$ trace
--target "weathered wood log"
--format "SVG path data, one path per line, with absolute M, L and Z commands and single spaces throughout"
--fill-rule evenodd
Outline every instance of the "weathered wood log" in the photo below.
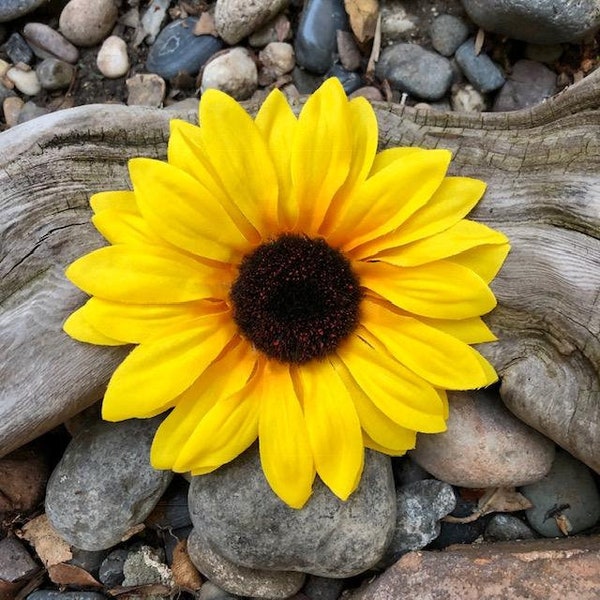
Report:
M 451 172 L 487 180 L 489 189 L 473 216 L 509 234 L 513 249 L 494 287 L 501 306 L 488 317 L 501 342 L 482 348 L 502 375 L 501 395 L 512 411 L 598 471 L 600 468 L 600 77 L 600 71 L 532 110 L 474 115 L 434 112 L 382 104 L 376 107 L 381 133 L 381 147 L 400 145 L 450 148 L 455 154 Z M 71 340 L 60 330 L 64 318 L 85 299 L 65 280 L 63 270 L 75 258 L 103 243 L 89 222 L 88 196 L 98 190 L 128 188 L 126 161 L 133 156 L 165 157 L 169 118 L 195 119 L 195 114 L 99 104 L 58 112 L 14 128 L 0 135 L 0 456 L 53 427 L 101 397 L 106 381 L 127 350 L 84 345 Z

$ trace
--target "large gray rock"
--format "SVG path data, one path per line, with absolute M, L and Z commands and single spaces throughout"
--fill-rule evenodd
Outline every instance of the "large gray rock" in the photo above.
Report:
M 48 2 L 48 0 L 3 0 L 0 4 L 0 22 L 6 22 L 14 20 L 34 10 L 40 6 Z
M 233 45 L 254 32 L 273 18 L 287 6 L 289 0 L 254 0 L 250 3 L 246 0 L 217 0 L 215 7 L 215 25 L 218 33 L 228 44 Z
M 495 0 L 462 0 L 462 4 L 473 21 L 482 28 L 517 39 L 538 44 L 552 44 L 577 41 L 596 30 L 600 25 L 600 6 L 597 0 L 558 1 L 554 0 Z
M 255 569 L 266 569 L 304 572 L 327 577 L 348 577 L 365 571 L 380 560 L 393 535 L 395 517 L 395 495 L 390 458 L 367 450 L 363 475 L 359 487 L 346 502 L 339 500 L 319 481 L 315 481 L 313 494 L 302 510 L 293 509 L 284 504 L 269 487 L 261 469 L 257 448 L 253 447 L 234 461 L 210 474 L 193 478 L 190 488 L 189 501 L 190 511 L 195 528 L 200 531 L 213 550 L 236 564 Z
M 157 471 L 149 465 L 150 444 L 163 417 L 156 417 L 148 420 L 130 420 L 118 423 L 99 422 L 89 428 L 83 429 L 73 438 L 49 480 L 46 498 L 46 512 L 51 523 L 61 536 L 71 544 L 84 550 L 97 550 L 109 548 L 118 543 L 126 532 L 133 526 L 141 523 L 152 510 L 170 482 L 173 474 L 169 471 Z

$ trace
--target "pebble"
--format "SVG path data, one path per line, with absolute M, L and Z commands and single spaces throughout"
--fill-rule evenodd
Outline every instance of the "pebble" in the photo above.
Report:
M 126 43 L 122 38 L 112 35 L 107 38 L 102 44 L 97 56 L 97 65 L 100 72 L 106 77 L 110 79 L 114 79 L 124 76 L 128 71 L 130 67 Z
M 74 591 L 64 591 L 62 592 L 50 590 L 38 590 L 26 596 L 26 600 L 106 600 L 106 598 L 103 594 L 96 592 Z
M 15 32 L 8 39 L 5 43 L 3 48 L 12 63 L 22 63 L 30 65 L 34 59 L 34 53 L 25 40 L 20 34 Z
M 349 71 L 339 64 L 335 64 L 329 71 L 327 75 L 329 77 L 335 77 L 339 79 L 347 95 L 363 87 L 364 82 L 359 72 Z
M 147 106 L 157 108 L 162 106 L 166 93 L 166 85 L 164 79 L 154 74 L 137 74 L 126 80 L 126 84 L 128 91 L 127 103 L 130 107 L 134 105 Z
M 24 105 L 24 101 L 19 97 L 13 95 L 4 98 L 2 107 L 6 123 L 9 128 L 17 125 L 18 121 L 19 115 Z
M 194 529 L 188 539 L 187 549 L 190 558 L 201 573 L 225 591 L 238 595 L 272 599 L 287 598 L 299 591 L 303 584 L 305 577 L 303 573 L 279 570 L 275 571 L 262 569 L 256 569 L 238 565 L 220 554 L 215 550 L 213 544 L 209 543 L 199 534 L 199 530 Z M 244 535 L 244 531 L 240 530 L 237 536 L 241 535 L 243 540 L 253 539 Z
M 114 0 L 70 0 L 63 9 L 59 18 L 59 27 L 63 35 L 76 46 L 87 47 L 95 46 L 107 37 L 113 28 L 118 18 L 118 8 Z
M 406 456 L 392 458 L 392 466 L 395 483 L 397 488 L 403 486 L 427 479 L 431 479 L 431 475 L 409 457 L 405 455 Z
M 166 16 L 167 9 L 171 3 L 170 0 L 151 0 L 140 21 L 141 29 L 145 34 L 143 39 L 150 45 L 154 43 L 161 29 L 161 26 Z
M 296 61 L 300 66 L 309 71 L 318 74 L 324 74 L 332 67 L 337 49 L 337 30 L 349 30 L 348 18 L 344 8 L 344 0 L 308 0 L 304 6 L 296 33 L 295 43 Z
M 497 0 L 493 2 L 486 0 L 462 0 L 463 5 L 472 20 L 485 30 L 495 32 L 516 39 L 537 44 L 551 44 L 578 41 L 600 27 L 600 12 L 597 0 L 579 0 L 575 2 L 558 2 L 554 0 L 530 0 L 526 2 L 519 0 Z
M 453 111 L 467 113 L 481 113 L 487 109 L 487 104 L 485 96 L 471 85 L 469 84 L 458 84 L 452 86 L 451 93 L 451 105 Z
M 124 587 L 135 586 L 141 586 L 153 584 L 161 584 L 170 588 L 173 584 L 173 575 L 171 570 L 161 559 L 154 549 L 148 546 L 143 545 L 136 550 L 128 553 L 123 565 L 123 574 L 124 576 L 122 584 Z
M 472 391 L 474 392 L 449 393 L 450 411 L 446 432 L 434 435 L 418 434 L 416 449 L 411 452 L 411 458 L 435 477 L 450 484 L 468 488 L 511 487 L 539 481 L 550 469 L 554 455 L 554 444 L 511 414 L 504 406 L 498 395 L 488 391 Z
M 12 67 L 7 71 L 6 76 L 15 86 L 19 91 L 26 95 L 34 96 L 40 92 L 42 88 L 36 72 L 33 70 L 26 70 L 16 67 Z
M 362 56 L 360 50 L 352 33 L 348 31 L 338 30 L 336 38 L 339 56 L 339 60 L 343 68 L 349 71 L 355 71 L 360 68 L 362 61 Z
M 292 71 L 295 65 L 295 59 L 293 45 L 283 42 L 270 42 L 264 49 L 260 51 L 258 57 L 260 65 L 259 78 L 261 85 L 268 85 L 276 80 L 283 75 Z
M 288 18 L 285 14 L 278 14 L 276 17 L 257 30 L 249 36 L 248 41 L 249 45 L 255 48 L 261 48 L 272 42 L 278 42 L 287 41 L 292 38 L 292 31 L 290 22 Z
M 425 100 L 437 100 L 444 96 L 449 89 L 452 81 L 452 69 L 448 59 L 415 44 L 397 43 L 384 49 L 376 66 L 376 73 L 380 80 L 387 79 L 393 88 Z
M 52 525 L 65 540 L 81 549 L 100 550 L 112 547 L 119 542 L 130 528 L 142 522 L 151 511 L 167 487 L 172 477 L 172 473 L 153 469 L 149 463 L 150 446 L 155 432 L 161 421 L 161 416 L 152 419 L 132 420 L 115 423 L 100 422 L 76 435 L 69 444 L 48 483 L 46 499 L 46 513 Z
M 19 112 L 17 120 L 17 124 L 21 124 L 47 114 L 51 111 L 47 107 L 39 106 L 32 101 L 29 101 L 24 104 Z
M 296 66 L 292 72 L 292 78 L 294 83 L 300 94 L 308 94 L 312 93 L 320 86 L 323 81 L 323 77 L 310 72 Z
M 195 36 L 193 32 L 198 19 L 194 17 L 189 17 L 185 19 L 173 21 L 162 30 L 151 47 L 147 57 L 146 66 L 147 70 L 160 76 L 164 79 L 171 79 L 179 73 L 185 73 L 189 75 L 196 75 L 209 58 L 223 48 L 223 41 L 210 35 Z
M 534 538 L 535 534 L 527 524 L 517 517 L 513 515 L 500 513 L 492 516 L 487 525 L 484 532 L 484 539 L 487 541 L 506 541 L 528 539 Z
M 392 536 L 395 524 L 395 494 L 390 459 L 379 453 L 367 451 L 362 479 L 357 489 L 345 503 L 339 500 L 317 478 L 311 497 L 302 510 L 295 510 L 284 504 L 269 487 L 262 472 L 257 447 L 253 447 L 237 459 L 213 473 L 193 478 L 190 488 L 189 505 L 195 530 L 202 532 L 213 550 L 239 564 L 258 569 L 296 570 L 327 577 L 348 577 L 365 571 L 380 560 Z
M 8 537 L 0 540 L 0 592 L 1 590 L 1 582 L 13 583 L 23 579 L 31 578 L 40 568 L 37 563 L 33 560 L 29 553 L 21 541 L 13 537 Z
M 534 506 L 525 512 L 530 525 L 539 533 L 546 537 L 555 537 L 564 535 L 557 525 L 557 520 L 564 516 L 569 534 L 573 535 L 592 527 L 600 520 L 600 494 L 591 471 L 582 463 L 563 451 L 557 451 L 552 467 L 546 476 L 536 483 L 522 487 L 520 491 Z
M 340 597 L 345 585 L 345 581 L 341 579 L 328 578 L 311 575 L 307 579 L 302 591 L 305 597 L 311 600 L 338 600 Z
M 70 564 L 80 567 L 95 577 L 98 576 L 100 567 L 108 554 L 107 550 L 95 551 L 82 550 L 73 546 L 72 545 L 71 550 L 73 556 L 69 563 Z
M 349 98 L 352 99 L 356 97 L 363 97 L 370 101 L 383 101 L 383 97 L 379 89 L 375 87 L 371 86 L 366 86 L 360 88 L 349 94 Z
M 403 486 L 397 489 L 396 496 L 396 504 L 397 510 L 395 531 L 391 542 L 386 551 L 384 564 L 390 565 L 407 552 L 423 548 L 438 536 L 441 528 L 440 519 L 453 511 L 456 506 L 456 499 L 452 486 L 434 479 L 426 479 Z
M 35 22 L 31 22 L 26 24 L 23 30 L 23 34 L 33 50 L 42 58 L 55 57 L 72 64 L 76 63 L 79 57 L 79 50 L 57 31 L 45 24 Z
M 124 579 L 123 566 L 128 555 L 128 550 L 121 548 L 111 551 L 106 558 L 102 562 L 99 569 L 98 578 L 107 588 L 117 587 L 121 585 Z
M 220 588 L 211 581 L 207 581 L 202 584 L 200 589 L 195 596 L 196 600 L 235 600 L 241 597 L 239 596 L 231 594 Z
M 215 26 L 221 38 L 231 45 L 235 44 L 245 37 L 253 33 L 272 19 L 287 6 L 289 0 L 254 0 L 250 2 L 246 0 L 217 0 L 215 6 Z
M 475 47 L 474 38 L 470 38 L 459 47 L 455 54 L 456 61 L 471 84 L 478 90 L 483 93 L 491 92 L 501 87 L 505 81 L 504 75 L 498 66 L 485 53 L 475 54 Z
M 564 46 L 560 44 L 548 44 L 544 45 L 532 44 L 527 44 L 525 48 L 525 57 L 531 60 L 551 65 L 555 63 L 562 55 L 564 51 Z
M 3 0 L 0 4 L 0 22 L 7 22 L 12 21 L 34 10 L 40 6 L 48 2 L 48 0 Z
M 434 49 L 441 54 L 447 57 L 452 56 L 458 48 L 467 38 L 469 34 L 469 29 L 465 22 L 458 17 L 448 14 L 444 14 L 438 16 L 433 22 L 430 28 L 430 32 L 431 42 Z
M 513 65 L 512 72 L 508 75 L 506 83 L 501 88 L 494 101 L 493 110 L 497 112 L 502 111 L 512 111 L 536 105 L 550 97 L 557 91 L 556 74 L 543 64 L 530 60 L 519 60 Z
M 202 74 L 201 87 L 202 94 L 208 89 L 218 89 L 228 94 L 237 100 L 245 100 L 251 97 L 258 87 L 258 70 L 255 62 L 247 50 L 241 47 L 235 47 L 225 51 L 212 59 L 205 66 Z
M 67 88 L 70 84 L 75 74 L 75 68 L 70 63 L 54 58 L 46 58 L 36 68 L 36 72 L 42 88 L 51 91 Z

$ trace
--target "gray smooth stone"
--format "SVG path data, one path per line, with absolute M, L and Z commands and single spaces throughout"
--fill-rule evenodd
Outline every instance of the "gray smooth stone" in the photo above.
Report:
M 307 579 L 305 584 L 301 592 L 310 600 L 337 600 L 339 599 L 345 584 L 345 581 L 341 579 L 328 578 L 311 575 Z
M 118 543 L 130 528 L 142 522 L 154 507 L 170 482 L 173 474 L 169 471 L 157 471 L 149 465 L 149 456 L 152 439 L 163 417 L 159 416 L 152 419 L 139 420 L 135 419 L 116 423 L 100 422 L 90 428 L 82 430 L 73 438 L 49 480 L 46 498 L 46 512 L 52 525 L 65 540 L 81 549 L 98 550 L 109 548 Z
M 235 600 L 241 598 L 240 596 L 231 594 L 220 588 L 212 582 L 207 580 L 202 585 L 200 589 L 196 594 L 196 600 Z
M 529 539 L 535 538 L 535 534 L 529 526 L 516 516 L 508 514 L 499 513 L 492 516 L 488 523 L 484 532 L 484 537 L 486 541 L 507 541 Z
M 43 58 L 55 57 L 73 64 L 77 62 L 79 55 L 79 50 L 61 34 L 44 23 L 30 22 L 25 25 L 23 31 L 24 36 L 36 54 Z
M 16 538 L 11 537 L 0 540 L 0 581 L 11 583 L 30 578 L 40 569 L 39 565 L 35 562 L 22 542 Z
M 546 476 L 539 481 L 530 485 L 523 486 L 520 491 L 534 506 L 526 511 L 526 516 L 530 524 L 537 532 L 546 537 L 552 537 L 563 536 L 557 524 L 556 517 L 562 515 L 566 517 L 571 528 L 569 533 L 573 535 L 594 526 L 600 520 L 600 494 L 589 468 L 564 451 L 557 451 L 552 467 Z
M 196 17 L 189 17 L 185 19 L 173 21 L 162 30 L 157 37 L 148 54 L 146 65 L 147 70 L 166 79 L 174 77 L 179 73 L 186 73 L 190 75 L 196 75 L 207 60 L 223 47 L 223 42 L 218 38 L 208 35 L 197 36 L 193 34 L 194 28 L 198 20 Z
M 450 63 L 446 58 L 436 53 L 426 50 L 419 45 L 406 43 L 400 43 L 388 47 L 383 50 L 376 67 L 376 74 L 379 79 L 387 79 L 392 87 L 402 92 L 406 92 L 418 98 L 426 100 L 437 100 L 446 94 L 450 87 L 453 75 Z
M 20 34 L 16 32 L 10 35 L 3 48 L 12 63 L 15 64 L 21 62 L 25 64 L 31 65 L 34 59 L 34 53 L 26 41 Z
M 600 11 L 597 0 L 558 1 L 554 0 L 493 0 L 462 0 L 463 5 L 472 20 L 479 26 L 486 30 L 502 34 L 512 38 L 538 44 L 552 44 L 566 42 L 575 42 L 597 30 L 600 25 Z
M 340 500 L 319 480 L 315 481 L 312 496 L 301 510 L 290 508 L 275 495 L 268 485 L 261 468 L 257 447 L 253 446 L 237 459 L 210 474 L 193 478 L 190 488 L 189 505 L 195 529 L 201 531 L 212 549 L 235 563 L 249 568 L 297 571 L 328 577 L 348 577 L 366 571 L 380 560 L 393 535 L 396 509 L 390 459 L 382 454 L 366 451 L 364 472 L 358 488 L 345 503 Z
M 340 65 L 336 64 L 330 70 L 327 75 L 330 77 L 337 77 L 340 81 L 346 94 L 348 95 L 360 88 L 364 85 L 361 75 L 359 73 L 347 70 Z
M 36 72 L 41 85 L 45 89 L 51 91 L 67 88 L 69 85 L 75 73 L 75 68 L 67 62 L 54 58 L 48 58 L 39 63 L 36 68 Z
M 3 0 L 0 4 L 0 22 L 8 22 L 16 19 L 34 10 L 40 6 L 48 2 L 48 0 Z
M 433 22 L 430 28 L 431 43 L 435 50 L 441 54 L 448 57 L 453 55 L 458 48 L 467 38 L 469 34 L 469 30 L 465 22 L 458 17 L 447 14 L 441 14 Z
M 474 39 L 470 38 L 459 47 L 455 54 L 456 61 L 471 84 L 478 90 L 483 93 L 490 92 L 499 88 L 504 84 L 505 80 L 503 73 L 497 65 L 493 62 L 489 56 L 483 53 L 476 54 Z
M 120 548 L 110 552 L 100 565 L 98 578 L 105 586 L 109 588 L 118 586 L 122 584 L 124 577 L 123 568 L 129 552 L 125 548 Z
M 337 30 L 349 30 L 349 24 L 343 0 L 308 0 L 302 12 L 295 39 L 295 52 L 297 64 L 307 70 L 317 74 L 324 74 L 332 67 L 337 49 Z

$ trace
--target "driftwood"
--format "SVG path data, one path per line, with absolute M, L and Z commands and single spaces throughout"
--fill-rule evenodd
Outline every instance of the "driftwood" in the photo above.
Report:
M 473 216 L 507 233 L 514 247 L 494 287 L 501 306 L 488 318 L 501 341 L 482 348 L 502 375 L 501 395 L 512 411 L 594 468 L 600 469 L 600 100 L 600 71 L 535 109 L 509 113 L 470 115 L 438 113 L 381 104 L 377 106 L 382 146 L 403 145 L 450 148 L 455 154 L 451 172 L 479 177 L 489 182 L 488 192 Z M 101 397 L 104 385 L 126 350 L 78 344 L 61 332 L 61 321 L 85 299 L 64 279 L 63 270 L 70 261 L 102 243 L 89 222 L 88 196 L 96 190 L 127 188 L 126 160 L 137 155 L 164 158 L 169 119 L 175 116 L 193 120 L 196 115 L 141 108 L 102 105 L 81 107 L 52 114 L 0 134 L 0 456 L 53 427 Z

